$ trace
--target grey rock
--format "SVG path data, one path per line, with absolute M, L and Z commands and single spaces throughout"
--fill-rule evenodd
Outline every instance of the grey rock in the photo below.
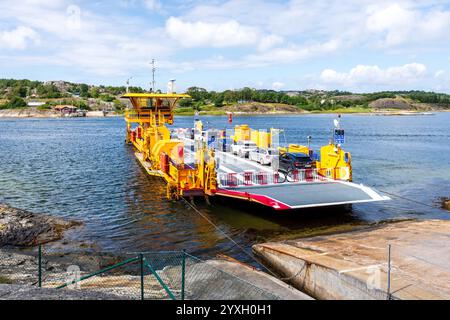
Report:
M 59 289 L 39 288 L 31 286 L 0 284 L 0 300 L 121 300 L 125 298 L 114 295 L 96 291 L 87 291 L 63 289 Z
M 61 239 L 64 231 L 80 224 L 79 222 L 62 220 L 63 219 L 42 214 L 37 214 L 24 210 L 14 208 L 4 204 L 0 204 L 0 247 L 7 245 L 16 246 L 31 246 L 43 243 L 47 243 L 53 241 Z

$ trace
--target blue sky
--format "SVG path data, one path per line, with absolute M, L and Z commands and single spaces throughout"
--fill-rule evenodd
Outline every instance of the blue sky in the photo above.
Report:
M 358 92 L 417 89 L 450 93 L 450 1 L 428 0 L 383 1 L 355 0 L 331 1 L 271 1 L 255 0 L 205 1 L 121 0 L 103 1 L 73 0 L 0 0 L 0 78 L 25 78 L 39 80 L 63 80 L 95 84 L 122 85 L 132 76 L 131 84 L 148 88 L 151 77 L 149 61 L 154 57 L 157 61 L 157 87 L 164 90 L 169 79 L 176 78 L 179 92 L 190 86 L 201 86 L 211 90 L 237 89 L 245 86 L 282 90 L 313 89 L 347 90 Z

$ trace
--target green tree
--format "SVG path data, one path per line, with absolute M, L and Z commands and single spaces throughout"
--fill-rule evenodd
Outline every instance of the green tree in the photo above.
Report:
M 28 89 L 26 86 L 21 85 L 17 85 L 12 89 L 11 93 L 11 97 L 17 96 L 22 98 L 26 98 L 27 97 Z
M 100 94 L 100 98 L 102 101 L 109 102 L 113 102 L 115 99 L 115 97 L 110 95 L 111 94 L 102 94 L 101 96 Z
M 185 98 L 187 99 L 183 99 L 179 101 L 179 106 L 184 108 L 191 107 L 192 107 L 194 103 L 192 99 L 191 99 Z
M 244 87 L 240 92 L 240 100 L 246 101 L 250 101 L 252 99 L 252 95 L 254 90 L 250 89 L 252 88 Z
M 94 89 L 93 87 L 91 91 L 90 89 L 90 96 L 93 98 L 99 98 L 100 94 L 100 91 L 98 87 L 94 87 Z
M 81 84 L 80 87 L 80 96 L 84 98 L 88 98 L 89 96 L 89 86 L 85 84 Z
M 18 97 L 13 97 L 6 105 L 6 107 L 11 109 L 22 108 L 27 107 L 27 104 L 22 98 Z
M 42 98 L 59 98 L 62 96 L 61 94 L 55 85 L 46 85 L 40 84 L 36 89 L 37 94 Z
M 116 99 L 115 98 L 114 103 L 113 101 L 115 111 L 120 113 L 124 111 L 126 107 L 125 104 L 123 104 L 120 100 Z
M 213 102 L 214 106 L 219 108 L 223 107 L 224 103 L 224 98 L 222 94 L 217 94 L 214 99 Z
M 191 96 L 194 101 L 204 101 L 208 99 L 209 97 L 208 91 L 206 89 L 198 87 L 191 87 L 187 89 L 186 93 Z
M 223 100 L 228 103 L 234 103 L 238 101 L 238 96 L 236 92 L 231 90 L 227 90 L 223 92 Z

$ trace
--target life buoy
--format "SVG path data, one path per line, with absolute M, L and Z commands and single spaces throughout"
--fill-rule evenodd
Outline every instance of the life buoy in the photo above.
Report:
M 338 168 L 339 175 L 339 179 L 342 180 L 349 180 L 350 178 L 350 171 L 348 167 L 340 167 L 342 168 Z

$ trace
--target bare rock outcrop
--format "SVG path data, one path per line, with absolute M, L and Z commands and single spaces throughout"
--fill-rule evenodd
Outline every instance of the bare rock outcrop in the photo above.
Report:
M 48 288 L 39 288 L 31 286 L 15 285 L 0 284 L 0 300 L 78 300 L 122 300 L 125 298 L 111 294 L 95 291 L 60 290 Z
M 442 201 L 442 208 L 448 211 L 450 211 L 450 198 L 443 198 Z
M 52 110 L 40 110 L 36 108 L 32 107 L 32 108 L 9 109 L 0 110 L 0 118 L 55 118 L 60 117 L 60 114 Z
M 24 210 L 14 208 L 4 204 L 0 204 L 0 247 L 8 245 L 11 246 L 31 246 L 58 240 L 62 238 L 64 231 L 80 224 L 79 222 L 62 220 L 63 219 L 42 214 L 37 214 Z

